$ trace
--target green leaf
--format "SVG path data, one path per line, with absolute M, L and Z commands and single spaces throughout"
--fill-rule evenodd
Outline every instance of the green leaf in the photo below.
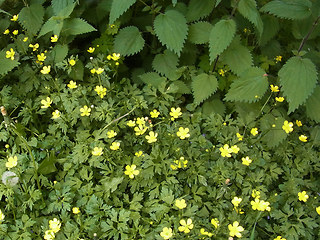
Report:
M 186 15 L 186 17 L 189 23 L 190 22 L 195 21 L 203 18 L 209 15 L 212 11 L 215 5 L 215 1 L 211 0 L 191 0 L 189 3 L 188 7 L 188 11 Z
M 152 72 L 148 73 L 146 73 L 139 76 L 142 81 L 147 84 L 149 84 L 155 87 L 157 87 L 166 82 L 166 78 L 165 77 L 161 77 L 158 73 Z
M 5 75 L 14 68 L 18 66 L 21 63 L 17 62 L 19 61 L 13 60 L 6 58 L 6 53 L 5 51 L 1 51 L 0 54 L 0 75 Z
M 51 3 L 52 9 L 55 15 L 59 15 L 59 13 L 69 5 L 70 5 L 74 4 L 74 0 L 52 0 Z
M 84 66 L 82 62 L 83 61 L 78 60 L 77 62 L 76 60 L 76 64 L 73 67 L 69 75 L 71 79 L 76 80 L 83 80 L 84 70 Z
M 305 107 L 306 105 L 306 113 L 308 117 L 318 123 L 320 123 L 320 86 L 317 86 L 312 94 L 308 99 L 306 102 Z
M 279 25 L 278 19 L 273 16 L 267 15 L 265 15 L 261 17 L 264 25 L 263 32 L 260 39 L 260 45 L 263 46 L 267 44 L 278 32 L 280 28 Z
M 52 17 L 43 25 L 38 35 L 38 38 L 52 31 L 53 33 L 54 34 L 59 36 L 62 28 L 63 26 L 63 21 L 60 21 L 56 20 Z
M 220 20 L 219 22 L 215 24 L 210 33 L 209 40 L 209 50 L 210 62 L 212 63 L 218 55 L 222 53 L 230 44 L 232 41 L 236 31 L 236 24 L 234 20 L 233 19 L 229 19 L 227 20 Z
M 289 104 L 289 108 L 288 112 L 290 113 L 299 107 L 299 105 L 303 104 L 312 93 L 316 86 L 317 80 L 317 74 L 316 67 L 311 60 L 306 58 L 304 59 L 300 57 L 291 57 L 286 63 L 280 70 L 278 74 L 282 88 L 283 93 L 287 100 Z
M 172 83 L 174 87 L 175 86 L 178 90 L 177 91 L 177 93 L 186 94 L 191 94 L 191 92 L 190 87 L 186 85 L 183 81 L 177 80 L 179 81 L 175 81 Z
M 55 151 L 51 152 L 50 153 L 40 164 L 38 168 L 38 173 L 45 175 L 52 173 L 57 171 L 57 169 L 55 165 L 56 160 L 55 162 L 56 157 L 55 156 Z
M 278 112 L 272 114 L 268 114 L 262 117 L 260 123 L 260 129 L 265 133 L 261 139 L 264 143 L 266 143 L 268 147 L 272 148 L 276 147 L 283 141 L 287 138 L 287 134 L 286 133 L 282 128 L 285 119 L 279 116 Z M 277 117 L 273 116 L 276 115 Z
M 259 13 L 257 9 L 256 2 L 255 0 L 240 0 L 239 4 L 238 5 L 238 10 L 242 16 L 243 16 L 249 20 L 257 29 L 259 33 L 260 37 L 263 31 L 263 23 Z
M 160 14 L 155 18 L 154 23 L 154 28 L 156 35 L 162 44 L 166 45 L 168 49 L 172 50 L 179 56 L 184 44 L 188 32 L 188 28 L 187 23 L 185 18 L 182 14 L 175 10 L 168 10 L 164 14 Z
M 66 19 L 64 22 L 64 32 L 69 35 L 77 35 L 86 33 L 94 31 L 96 31 L 96 29 L 89 24 L 84 20 L 80 18 L 73 18 L 71 19 Z
M 74 9 L 75 5 L 75 3 L 70 3 L 63 8 L 61 6 L 61 10 L 55 15 L 58 16 L 53 18 L 56 18 L 58 20 L 62 20 L 68 18 L 70 16 Z
M 204 44 L 208 42 L 211 29 L 212 29 L 212 25 L 208 22 L 196 22 L 198 23 L 191 24 L 189 28 L 189 31 L 188 40 L 193 43 L 198 44 Z
M 177 55 L 172 52 L 168 50 L 165 50 L 163 54 L 157 54 L 154 59 L 152 65 L 153 69 L 157 72 L 161 74 L 166 76 L 167 78 L 172 79 L 176 78 L 176 72 L 178 64 L 178 59 Z
M 138 28 L 134 26 L 130 26 L 120 30 L 114 41 L 114 46 L 115 52 L 117 52 L 124 56 L 129 56 L 135 54 L 143 49 L 144 44 L 145 42 L 141 35 Z
M 113 0 L 112 2 L 110 14 L 109 19 L 109 24 L 113 24 L 116 19 L 117 19 L 131 7 L 136 1 L 137 0 Z
M 252 57 L 250 52 L 248 48 L 242 45 L 239 38 L 235 38 L 234 40 L 226 50 L 222 54 L 220 59 L 221 59 L 223 63 L 227 64 L 230 68 L 231 71 L 238 75 L 245 71 L 252 66 Z
M 213 113 L 220 114 L 218 115 L 224 116 L 226 108 L 224 104 L 219 98 L 216 98 L 211 101 L 208 100 L 204 102 L 203 106 L 202 107 L 202 112 L 203 114 L 208 116 Z
M 40 29 L 42 25 L 43 21 L 44 13 L 44 8 L 39 4 L 34 4 L 27 7 L 25 7 L 20 11 L 18 20 L 19 22 L 23 27 L 23 28 L 33 35 L 37 35 L 36 34 Z
M 67 55 L 68 53 L 68 45 L 63 45 L 57 44 L 53 49 L 51 52 L 51 56 L 56 64 L 57 63 L 58 63 L 63 61 Z
M 259 100 L 264 94 L 268 88 L 268 81 L 265 71 L 260 68 L 255 67 L 251 67 L 241 74 L 239 78 L 234 80 L 230 87 L 230 89 L 226 95 L 225 100 L 232 101 L 250 102 L 255 102 Z
M 260 10 L 263 12 L 267 12 L 281 18 L 290 19 L 294 20 L 297 19 L 303 19 L 309 17 L 311 13 L 311 9 L 312 3 L 308 0 L 274 0 L 264 5 Z
M 196 104 L 199 104 L 213 94 L 214 94 L 217 89 L 218 85 L 218 82 L 215 76 L 206 74 L 207 73 L 202 73 L 202 74 L 192 77 L 192 87 L 194 99 Z

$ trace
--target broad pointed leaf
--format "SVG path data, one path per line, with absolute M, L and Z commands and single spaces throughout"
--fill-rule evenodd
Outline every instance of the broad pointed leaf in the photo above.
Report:
M 263 31 L 263 23 L 261 19 L 260 15 L 257 9 L 256 1 L 254 0 L 240 0 L 238 7 L 238 10 L 241 14 L 243 16 L 249 20 L 257 29 L 259 33 L 260 37 Z
M 113 0 L 112 2 L 110 14 L 109 19 L 109 23 L 112 24 L 113 24 L 116 19 L 117 19 L 131 7 L 136 1 L 137 0 Z
M 14 68 L 18 66 L 21 63 L 17 62 L 19 61 L 13 60 L 6 58 L 6 54 L 5 51 L 1 51 L 0 54 L 0 75 L 5 75 Z
M 320 123 L 320 86 L 317 86 L 314 91 L 313 93 L 308 99 L 305 105 L 306 107 L 306 113 L 309 118 L 317 122 L 318 123 Z
M 77 35 L 86 33 L 94 31 L 96 31 L 96 29 L 84 20 L 80 18 L 71 18 L 73 19 L 69 19 L 65 20 L 64 25 L 65 32 L 69 34 L 67 35 Z
M 114 41 L 114 46 L 115 52 L 119 53 L 124 56 L 129 56 L 135 54 L 143 49 L 145 41 L 144 41 L 138 28 L 134 26 L 130 26 L 120 30 Z
M 149 84 L 155 87 L 157 87 L 164 83 L 166 80 L 166 78 L 165 77 L 161 77 L 158 73 L 152 72 L 148 72 L 150 73 L 146 73 L 139 76 L 142 81 L 147 84 Z
M 191 24 L 189 28 L 189 31 L 188 40 L 193 43 L 198 44 L 204 44 L 208 42 L 211 29 L 212 29 L 212 25 L 208 22 L 196 22 L 198 23 Z
M 268 114 L 264 116 L 263 116 L 260 122 L 260 129 L 265 133 L 262 138 L 261 140 L 266 143 L 269 147 L 274 147 L 278 146 L 281 142 L 287 138 L 287 136 L 286 132 L 282 129 L 283 123 L 285 119 L 279 116 L 275 117 L 274 114 Z
M 195 103 L 199 104 L 206 99 L 212 95 L 217 90 L 218 84 L 217 80 L 215 76 L 206 74 L 207 73 L 203 73 L 201 74 L 193 77 L 192 80 L 192 87 Z
M 211 0 L 191 0 L 189 3 L 188 7 L 188 11 L 186 15 L 186 17 L 189 23 L 190 22 L 195 21 L 203 18 L 209 15 L 212 11 L 215 6 L 215 1 Z
M 276 17 L 269 15 L 265 15 L 261 17 L 264 24 L 263 32 L 261 37 L 260 40 L 260 45 L 263 46 L 267 44 L 278 32 L 280 28 L 279 25 L 278 19 Z
M 162 54 L 157 54 L 154 59 L 152 65 L 153 69 L 157 72 L 165 76 L 170 79 L 174 79 L 177 74 L 176 73 L 178 63 L 178 59 L 177 55 L 172 52 L 168 50 L 164 50 L 166 51 Z
M 32 5 L 25 7 L 20 11 L 18 21 L 19 19 L 19 22 L 23 27 L 25 29 L 30 33 L 34 35 L 39 31 L 41 27 L 43 22 L 44 12 L 45 12 L 43 7 L 39 4 L 32 4 Z

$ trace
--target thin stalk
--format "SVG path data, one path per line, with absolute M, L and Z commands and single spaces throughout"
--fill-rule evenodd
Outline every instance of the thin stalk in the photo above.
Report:
M 313 24 L 311 28 L 307 34 L 303 39 L 301 42 L 300 47 L 299 45 L 298 54 L 301 51 L 304 45 L 310 36 L 311 34 L 315 29 L 320 19 L 320 17 L 319 15 Z
M 123 115 L 118 118 L 113 120 L 102 129 L 102 131 L 109 127 L 109 126 L 115 122 L 119 121 L 120 120 L 128 115 L 133 112 L 136 108 L 135 106 L 134 108 L 127 113 Z
M 220 55 L 218 55 L 215 60 L 213 68 L 212 72 L 213 71 L 214 73 L 218 60 Z
M 269 101 L 272 95 L 272 92 L 262 107 L 260 111 L 261 114 L 263 110 L 266 105 Z

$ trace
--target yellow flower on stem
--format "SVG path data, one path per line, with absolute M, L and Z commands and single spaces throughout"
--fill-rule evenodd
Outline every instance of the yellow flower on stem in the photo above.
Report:
M 178 132 L 176 133 L 179 138 L 180 136 L 180 140 L 181 139 L 189 138 L 190 136 L 189 132 L 189 128 L 186 128 L 180 127 Z
M 278 237 L 274 238 L 274 240 L 286 240 L 286 238 L 282 238 L 281 236 L 276 236 Z
M 157 118 L 159 116 L 160 112 L 158 112 L 155 108 L 154 110 L 150 112 L 151 119 L 152 118 Z
M 67 86 L 71 89 L 74 89 L 78 87 L 76 83 L 76 81 L 75 83 L 72 79 Z
M 242 157 L 242 164 L 248 166 L 249 166 L 252 161 L 248 156 L 244 157 L 246 158 Z
M 142 135 L 145 133 L 148 128 L 143 125 L 140 124 L 134 128 L 135 133 L 137 136 Z
M 240 150 L 240 149 L 237 145 L 233 145 L 232 147 L 231 145 L 231 149 L 233 153 L 237 154 Z
M 88 108 L 86 105 L 82 108 L 80 108 L 81 116 L 90 116 L 91 108 Z
M 235 236 L 239 238 L 243 235 L 240 232 L 244 231 L 244 228 L 238 224 L 240 223 L 236 221 L 231 225 L 231 224 L 228 225 L 229 233 L 230 237 L 234 237 Z
M 0 208 L 0 223 L 4 220 L 5 216 L 1 210 Z
M 161 233 L 160 232 L 160 236 L 164 238 L 165 240 L 170 239 L 173 235 L 172 229 L 167 227 L 164 227 Z
M 153 133 L 155 132 L 151 131 L 148 133 L 150 134 L 144 137 L 146 138 L 148 143 L 153 143 L 157 141 L 157 139 L 158 133 Z
M 231 202 L 233 202 L 231 203 L 235 206 L 233 207 L 238 207 L 242 200 L 242 198 L 234 197 Z
M 56 218 L 53 218 L 55 219 L 49 221 L 49 226 L 51 230 L 55 233 L 58 233 L 56 232 L 60 231 L 61 225 L 60 221 Z
M 28 39 L 28 37 L 24 37 L 23 42 L 26 42 Z
M 176 160 L 173 162 L 177 165 L 173 165 L 173 164 L 169 166 L 174 170 L 176 170 L 180 168 L 186 168 L 187 166 L 188 160 L 185 160 L 184 157 L 180 157 L 180 159 L 178 160 Z
M 131 120 L 130 119 L 127 123 L 128 126 L 130 127 L 134 127 L 135 125 L 135 121 Z
M 277 97 L 274 99 L 278 102 L 283 102 L 284 101 L 284 97 Z
M 18 35 L 19 31 L 17 30 L 15 30 L 11 33 L 14 35 Z
M 92 53 L 96 50 L 95 49 L 94 47 L 89 47 L 89 50 L 88 48 L 87 52 Z
M 270 88 L 272 92 L 279 92 L 280 91 L 278 86 L 270 85 Z
M 33 51 L 37 51 L 38 47 L 39 49 L 39 45 L 37 42 L 36 44 L 32 45 L 34 44 L 29 44 L 29 47 L 34 49 L 33 50 Z
M 59 110 L 54 110 L 56 111 L 52 112 L 52 119 L 56 119 L 60 118 L 61 115 Z
M 135 156 L 140 157 L 140 156 L 144 156 L 142 151 L 139 151 L 135 153 Z
M 42 62 L 45 61 L 46 57 L 44 54 L 45 53 L 42 53 L 37 55 L 38 61 Z
M 72 210 L 74 214 L 79 214 L 80 213 L 80 209 L 78 207 L 74 207 Z
M 40 72 L 45 75 L 50 73 L 51 70 L 51 66 L 43 66 L 43 68 Z
M 224 157 L 229 157 L 227 158 L 231 157 L 231 153 L 233 152 L 231 148 L 230 149 L 228 144 L 223 145 L 225 146 L 219 148 L 220 152 L 221 152 L 221 156 Z
M 307 191 L 303 191 L 298 193 L 299 201 L 301 201 L 306 202 L 309 197 L 306 192 Z
M 182 115 L 181 108 L 179 107 L 177 108 L 171 108 L 171 112 L 170 113 L 171 119 L 172 121 L 176 119 L 177 118 Z
M 91 153 L 92 153 L 93 156 L 101 156 L 103 153 L 103 148 L 101 147 L 94 147 L 94 148 Z
M 6 166 L 9 170 L 10 169 L 16 166 L 17 166 L 17 159 L 18 161 L 17 156 L 12 156 L 14 157 L 10 156 L 8 159 L 7 163 L 6 161 Z
M 284 123 L 282 127 L 282 128 L 287 134 L 293 131 L 293 123 L 292 122 L 288 122 L 287 120 L 285 121 L 284 122 Z
M 95 70 L 95 73 L 99 74 L 98 75 L 102 73 L 103 71 L 104 73 L 104 69 L 102 68 L 97 68 L 99 69 Z
M 263 201 L 265 200 L 260 200 L 259 198 L 255 198 L 255 200 L 253 201 L 251 201 L 252 209 L 254 210 L 263 211 L 267 210 L 265 211 L 270 211 L 271 209 L 269 205 L 271 204 L 268 202 Z
M 253 136 L 255 136 L 259 133 L 257 128 L 252 128 L 250 132 Z
M 118 134 L 113 130 L 111 130 L 107 132 L 107 136 L 108 138 L 112 138 L 116 136 Z
M 49 230 L 45 231 L 44 239 L 47 240 L 51 240 L 55 239 L 55 234 L 53 230 Z
M 13 21 L 17 21 L 19 16 L 19 14 L 15 15 L 13 15 L 13 17 L 9 20 Z
M 243 135 L 239 134 L 241 133 L 236 133 L 236 135 L 239 141 L 242 141 L 243 139 Z
M 58 37 L 59 36 L 55 35 L 51 37 L 51 42 L 53 42 L 53 43 L 58 41 Z
M 175 206 L 179 208 L 179 209 L 183 209 L 186 208 L 187 205 L 185 200 L 183 199 L 179 200 L 178 198 L 175 202 Z
M 113 142 L 111 146 L 110 147 L 111 150 L 118 150 L 120 147 L 120 142 Z
M 211 224 L 216 228 L 220 227 L 219 226 L 219 220 L 217 218 L 213 218 L 212 220 L 211 218 Z
M 15 60 L 14 59 L 15 52 L 11 47 L 9 51 L 6 51 L 6 58 L 10 58 L 11 60 Z
M 8 30 L 7 28 L 3 33 L 3 34 L 8 35 L 10 32 L 9 28 Z
M 115 61 L 116 61 L 120 59 L 120 54 L 119 53 L 117 54 L 118 53 L 113 53 L 111 58 Z
M 320 207 L 319 205 L 316 209 L 316 211 L 320 216 Z
M 307 142 L 307 136 L 303 135 L 300 135 L 299 138 L 299 140 L 303 142 Z
M 41 104 L 42 104 L 41 108 L 47 108 L 51 106 L 52 102 L 53 101 L 49 98 L 51 97 L 47 97 L 46 99 L 41 100 Z
M 189 233 L 192 228 L 193 230 L 194 225 L 192 223 L 192 219 L 188 218 L 190 219 L 187 219 L 187 221 L 183 219 L 180 220 L 180 225 L 178 229 L 180 232 Z
M 302 122 L 298 120 L 296 120 L 296 124 L 299 128 L 300 127 L 302 126 Z
M 279 62 L 283 61 L 282 60 L 282 56 L 278 55 L 280 56 L 277 56 L 275 57 L 276 63 Z
M 132 164 L 134 165 L 129 166 L 128 164 L 125 168 L 126 170 L 124 173 L 129 176 L 129 178 L 133 179 L 135 176 L 136 175 L 137 175 L 141 172 L 138 170 L 136 170 L 136 165 Z
M 74 66 L 76 63 L 77 62 L 73 59 L 71 59 L 68 61 L 71 66 Z
M 201 227 L 200 232 L 201 235 L 205 235 L 209 237 L 212 237 L 214 235 L 211 233 L 204 230 L 206 229 L 202 228 Z
M 100 97 L 102 98 L 106 95 L 107 89 L 104 87 L 100 85 L 101 86 L 97 86 L 96 85 L 95 90 Z
M 259 200 L 260 196 L 260 191 L 256 190 L 253 190 L 251 196 L 254 198 L 258 198 Z

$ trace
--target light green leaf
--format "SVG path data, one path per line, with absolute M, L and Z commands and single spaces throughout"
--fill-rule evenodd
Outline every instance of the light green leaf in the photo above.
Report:
M 18 20 L 19 22 L 23 27 L 25 29 L 30 33 L 33 35 L 37 35 L 36 34 L 40 29 L 42 25 L 43 21 L 44 13 L 44 8 L 39 4 L 34 4 L 27 7 L 25 7 L 20 11 Z
M 255 102 L 259 100 L 264 94 L 268 88 L 268 81 L 265 71 L 260 68 L 255 67 L 251 67 L 241 74 L 239 78 L 235 79 L 226 95 L 225 100 L 231 101 L 250 102 Z
M 161 77 L 158 73 L 152 72 L 148 72 L 150 73 L 146 73 L 139 76 L 142 81 L 147 84 L 149 84 L 157 88 L 159 86 L 166 82 L 166 78 L 165 77 Z
M 185 94 L 191 94 L 191 92 L 190 87 L 186 85 L 183 81 L 177 80 L 179 81 L 174 81 L 172 84 L 179 90 L 175 91 L 178 93 Z
M 191 24 L 189 28 L 188 40 L 193 43 L 198 44 L 204 44 L 208 42 L 211 29 L 212 29 L 212 25 L 208 22 L 196 22 L 198 23 Z
M 188 7 L 188 11 L 186 15 L 186 17 L 189 23 L 190 22 L 195 21 L 203 18 L 209 15 L 212 11 L 215 5 L 215 1 L 211 0 L 191 0 L 189 3 Z
M 5 75 L 10 71 L 16 67 L 21 63 L 17 62 L 19 61 L 13 60 L 6 58 L 6 53 L 5 51 L 1 51 L 0 54 L 0 74 L 1 76 Z
M 226 107 L 225 106 L 223 102 L 218 98 L 216 98 L 210 101 L 209 100 L 205 101 L 202 107 L 202 112 L 203 114 L 208 116 L 213 113 L 220 114 L 218 115 L 224 116 Z
M 74 4 L 74 0 L 52 0 L 51 3 L 52 9 L 55 15 L 58 15 L 59 14 L 61 10 L 65 9 L 68 5 L 70 5 Z
M 207 73 L 202 73 L 202 74 L 192 77 L 192 87 L 194 99 L 195 104 L 199 104 L 213 94 L 214 94 L 217 89 L 218 85 L 218 82 L 215 76 L 206 74 Z
M 53 18 L 56 18 L 58 20 L 62 20 L 68 18 L 70 16 L 74 9 L 75 5 L 75 3 L 69 3 L 69 4 L 65 6 L 67 7 L 61 8 L 61 10 L 55 15 L 57 16 Z
M 286 133 L 282 128 L 285 119 L 277 114 L 267 114 L 261 118 L 260 125 L 260 129 L 265 133 L 261 139 L 268 146 L 272 148 L 278 146 L 281 142 L 287 138 L 287 134 Z
M 58 21 L 53 19 L 55 18 L 52 17 L 43 25 L 38 35 L 38 38 L 52 31 L 53 33 L 54 34 L 59 36 L 62 28 L 63 26 L 63 21 Z
M 311 14 L 311 9 L 312 3 L 308 0 L 274 0 L 264 5 L 260 10 L 263 12 L 267 12 L 281 18 L 292 19 L 292 20 L 299 19 L 303 19 L 309 17 Z
M 307 98 L 311 95 L 313 91 L 316 86 L 317 80 L 317 72 L 315 66 L 310 59 L 298 57 L 291 57 L 287 62 L 280 70 L 278 74 L 282 88 L 283 93 L 287 100 L 289 104 L 289 108 L 288 112 L 291 113 L 307 100 Z
M 131 7 L 136 1 L 137 0 L 113 0 L 112 2 L 110 14 L 109 19 L 109 24 L 113 24 L 116 19 L 117 19 Z
M 317 86 L 312 94 L 308 99 L 306 102 L 305 107 L 306 105 L 306 113 L 308 117 L 318 123 L 320 123 L 320 86 Z
M 264 25 L 263 32 L 261 37 L 260 40 L 260 44 L 261 46 L 265 46 L 278 32 L 280 28 L 279 25 L 278 19 L 273 16 L 267 15 L 262 16 L 262 18 Z
M 96 29 L 89 24 L 84 20 L 80 18 L 73 18 L 71 19 L 66 19 L 64 22 L 64 32 L 69 35 L 77 35 L 86 33 L 94 31 L 96 31 Z
M 232 41 L 236 31 L 236 24 L 234 20 L 233 19 L 229 19 L 227 20 L 220 20 L 219 22 L 215 24 L 210 33 L 209 40 L 209 50 L 210 62 L 212 63 L 218 55 L 222 53 L 230 44 Z
M 157 36 L 161 43 L 167 46 L 167 48 L 175 52 L 179 56 L 184 44 L 188 32 L 188 28 L 186 20 L 184 16 L 179 12 L 175 10 L 168 10 L 164 14 L 160 14 L 155 18 L 154 25 L 154 29 Z
M 143 49 L 144 44 L 145 42 L 141 35 L 138 28 L 134 26 L 130 26 L 120 30 L 114 41 L 114 46 L 115 52 L 119 53 L 124 56 L 129 56 L 135 54 Z
M 257 9 L 256 1 L 254 0 L 240 0 L 239 4 L 238 5 L 238 10 L 242 16 L 243 16 L 249 20 L 257 29 L 259 33 L 260 37 L 263 31 L 263 23 L 261 19 L 260 15 Z
M 174 79 L 177 75 L 176 72 L 178 64 L 178 56 L 169 50 L 165 50 L 163 54 L 157 54 L 154 59 L 152 65 L 153 69 L 157 72 L 165 76 L 170 79 Z
M 51 52 L 51 56 L 56 64 L 57 63 L 58 63 L 63 61 L 67 55 L 68 53 L 68 47 L 67 45 L 63 45 L 57 44 L 53 49 Z

